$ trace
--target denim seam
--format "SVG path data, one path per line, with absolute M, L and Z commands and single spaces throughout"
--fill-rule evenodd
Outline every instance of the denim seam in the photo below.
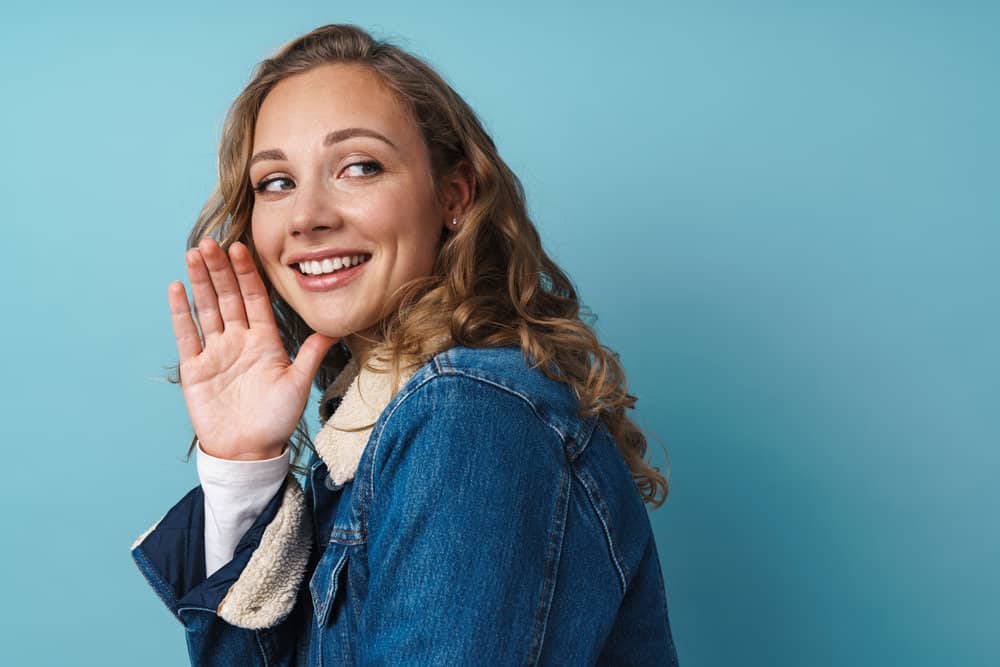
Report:
M 362 490 L 362 524 L 361 528 L 363 540 L 367 541 L 367 511 L 374 499 L 374 463 L 377 459 L 378 453 L 381 443 L 382 434 L 392 417 L 408 398 L 414 394 L 418 389 L 440 375 L 430 374 L 402 395 L 382 422 L 375 437 L 375 442 L 372 448 L 372 454 L 368 461 L 369 482 L 366 488 Z
M 593 433 L 596 428 L 597 423 L 600 422 L 600 415 L 592 415 L 583 422 L 577 432 L 567 450 L 567 457 L 570 462 L 573 462 L 583 454 L 592 439 Z
M 538 420 L 556 433 L 561 443 L 566 443 L 567 439 L 567 435 L 560 431 L 558 427 L 544 419 L 538 411 L 537 407 L 533 401 L 526 395 L 514 389 L 496 381 L 473 374 L 461 369 L 455 369 L 448 372 L 447 375 L 464 377 L 489 385 L 496 387 L 510 394 L 517 396 L 527 403 Z
M 324 639 L 327 634 L 319 624 L 318 616 L 313 619 L 313 630 L 316 634 L 316 651 L 317 667 L 323 667 L 324 661 Z
M 268 659 L 268 654 L 263 644 L 260 630 L 254 630 L 254 635 L 264 663 L 264 667 L 269 667 L 270 663 Z
M 570 474 L 564 469 L 560 477 L 560 485 L 552 520 L 546 553 L 546 561 L 541 590 L 532 633 L 532 639 L 529 649 L 529 664 L 537 665 L 540 658 L 557 579 L 562 547 L 564 541 L 566 520 L 569 504 L 568 481 Z
M 335 589 L 339 588 L 338 584 L 339 576 L 343 568 L 348 557 L 349 550 L 345 548 L 330 571 L 329 578 L 322 593 L 320 600 L 320 607 L 316 609 L 317 615 L 316 619 L 318 627 L 325 626 L 327 622 L 335 593 Z
M 323 546 L 323 538 L 317 519 L 318 514 L 315 487 L 313 476 L 314 469 L 309 475 L 306 486 L 304 488 L 304 492 L 308 499 L 310 511 L 310 520 L 313 526 L 314 543 L 319 546 Z
M 442 354 L 436 355 L 432 358 L 432 362 L 439 374 L 443 374 L 453 367 L 449 354 L 450 349 L 448 350 L 444 350 Z M 444 367 L 447 366 L 447 369 Z
M 574 473 L 584 488 L 593 509 L 598 518 L 604 532 L 611 559 L 619 576 L 623 596 L 627 587 L 627 578 L 622 565 L 616 551 L 609 524 L 605 517 L 606 507 L 596 489 L 596 485 L 591 484 L 592 480 L 585 470 L 574 468 Z
M 217 611 L 214 609 L 197 606 L 185 606 L 178 609 L 179 612 L 184 611 L 200 611 L 212 613 L 213 615 L 217 615 Z
M 171 612 L 174 617 L 184 626 L 184 623 L 180 616 L 177 602 L 172 587 L 165 581 L 156 568 L 145 554 L 141 546 L 137 546 L 132 552 L 133 556 L 139 566 L 140 571 L 144 576 L 147 581 Z
M 325 544 L 331 544 L 331 543 L 349 546 L 364 544 L 364 538 L 357 535 L 357 531 L 353 530 L 333 528 Z

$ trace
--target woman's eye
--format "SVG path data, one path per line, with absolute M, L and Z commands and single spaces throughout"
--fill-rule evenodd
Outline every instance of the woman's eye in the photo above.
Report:
M 274 192 L 275 190 L 269 188 L 270 184 L 283 181 L 289 183 L 291 183 L 290 179 L 283 177 L 276 177 L 262 180 L 253 190 L 258 193 L 263 192 Z M 291 188 L 280 188 L 282 190 L 289 189 Z
M 382 169 L 381 165 L 377 162 L 373 161 L 364 161 L 350 164 L 345 168 L 345 172 L 357 167 L 353 175 L 354 177 L 365 177 L 372 176 L 380 172 Z M 366 167 L 368 171 L 365 170 Z
M 383 169 L 381 164 L 375 161 L 363 161 L 350 164 L 345 168 L 345 172 L 355 170 L 347 175 L 352 178 L 367 178 L 379 174 Z M 284 177 L 272 177 L 261 181 L 257 186 L 253 188 L 255 193 L 288 191 L 294 187 L 290 178 Z M 289 187 L 270 188 L 271 184 L 282 182 L 289 184 Z

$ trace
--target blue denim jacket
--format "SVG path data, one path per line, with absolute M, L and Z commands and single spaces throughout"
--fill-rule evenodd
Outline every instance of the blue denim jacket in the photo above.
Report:
M 389 401 L 370 431 L 353 480 L 332 484 L 325 460 L 314 453 L 303 489 L 291 474 L 240 542 L 231 562 L 205 578 L 203 497 L 200 486 L 191 490 L 133 545 L 132 554 L 140 570 L 184 628 L 190 657 L 194 665 L 677 665 L 658 553 L 644 504 L 608 430 L 598 418 L 579 418 L 573 389 L 534 370 L 517 347 L 475 348 L 455 347 L 440 353 L 414 373 Z

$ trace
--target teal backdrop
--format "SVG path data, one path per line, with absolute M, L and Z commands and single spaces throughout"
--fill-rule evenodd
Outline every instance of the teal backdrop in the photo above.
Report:
M 996 3 L 843 2 L 826 10 L 796 2 L 445 3 L 176 2 L 170 4 L 28 2 L 5 7 L 0 25 L 0 81 L 3 320 L 2 440 L 7 450 L 0 500 L 3 528 L 0 663 L 11 665 L 176 665 L 186 663 L 184 633 L 138 573 L 128 553 L 133 539 L 197 482 L 194 461 L 183 461 L 191 431 L 179 390 L 161 380 L 176 353 L 168 319 L 166 284 L 184 276 L 184 237 L 215 182 L 217 145 L 224 113 L 257 62 L 288 40 L 324 23 L 355 22 L 428 58 L 479 113 L 523 185 L 546 248 L 573 278 L 605 344 L 621 355 L 637 405 L 635 419 L 667 448 L 672 488 L 668 503 L 650 513 L 660 549 L 674 634 L 682 666 L 1000 665 L 999 631 L 1000 315 L 1000 167 L 1000 9 Z M 653 441 L 651 459 L 665 467 L 665 452 Z

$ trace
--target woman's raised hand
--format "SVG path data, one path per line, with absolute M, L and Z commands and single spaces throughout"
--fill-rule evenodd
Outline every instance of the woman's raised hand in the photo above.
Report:
M 201 338 L 190 310 L 184 285 L 178 280 L 168 286 L 168 301 L 180 359 L 180 381 L 191 423 L 205 453 L 221 458 L 251 460 L 279 456 L 294 431 L 307 402 L 312 381 L 326 352 L 338 340 L 315 332 L 305 340 L 292 363 L 281 342 L 265 286 L 246 246 L 236 241 L 226 254 L 216 241 L 207 238 L 185 255 Z

